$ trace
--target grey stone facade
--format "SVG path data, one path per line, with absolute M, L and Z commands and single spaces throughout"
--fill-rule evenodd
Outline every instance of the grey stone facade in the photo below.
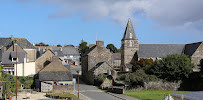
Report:
M 92 72 L 90 70 L 95 67 L 98 63 L 104 62 L 108 64 L 108 66 L 112 66 L 113 60 L 112 62 L 112 57 L 113 57 L 111 52 L 107 51 L 109 50 L 105 48 L 104 45 L 104 41 L 96 41 L 96 45 L 91 48 L 89 48 L 89 51 L 84 54 L 81 59 L 82 67 L 82 76 L 87 79 L 90 80 L 90 78 L 92 75 Z M 95 73 L 93 73 L 93 74 L 97 74 Z M 90 84 L 92 83 L 91 81 Z
M 199 71 L 198 66 L 201 59 L 203 59 L 203 42 L 200 42 L 188 44 L 139 44 L 133 28 L 133 26 L 130 19 L 129 18 L 124 35 L 121 41 L 122 42 L 121 47 L 121 67 L 120 65 L 121 70 L 126 71 L 128 71 L 128 69 L 131 69 L 132 65 L 133 62 L 138 60 L 141 58 L 150 58 L 154 60 L 159 59 L 170 54 L 186 54 L 196 66 L 197 67 L 193 68 L 193 71 Z

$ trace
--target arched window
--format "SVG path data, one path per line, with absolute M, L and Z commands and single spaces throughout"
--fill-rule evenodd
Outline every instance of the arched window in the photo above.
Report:
M 129 41 L 129 46 L 132 47 L 133 46 L 133 42 L 131 41 Z
M 132 33 L 130 33 L 130 39 L 132 39 Z

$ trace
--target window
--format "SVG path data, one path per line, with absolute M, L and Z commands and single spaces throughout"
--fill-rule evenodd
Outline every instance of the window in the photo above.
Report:
M 132 41 L 129 41 L 129 45 L 131 48 L 133 44 Z
M 16 58 L 12 58 L 12 62 L 15 62 L 19 60 Z
M 130 39 L 132 39 L 132 33 L 130 33 Z

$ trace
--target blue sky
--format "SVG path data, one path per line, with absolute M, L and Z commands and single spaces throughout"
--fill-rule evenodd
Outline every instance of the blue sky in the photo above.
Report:
M 0 0 L 0 37 L 9 37 L 12 35 L 15 37 L 23 37 L 28 39 L 32 43 L 37 43 L 42 42 L 53 45 L 62 44 L 60 45 L 69 44 L 78 45 L 82 39 L 90 44 L 95 43 L 96 39 L 105 41 L 105 45 L 112 43 L 119 48 L 121 44 L 121 40 L 129 17 L 132 19 L 135 31 L 140 43 L 143 44 L 183 44 L 201 41 L 203 41 L 203 15 L 201 11 L 203 6 L 203 2 L 199 0 L 195 0 L 191 3 L 192 2 L 185 3 L 184 0 L 179 0 L 175 1 L 175 6 L 174 2 L 170 2 L 170 0 L 166 0 L 160 3 L 159 0 L 143 0 L 142 2 L 139 0 L 103 0 L 99 1 L 88 0 L 84 2 L 80 0 Z M 169 5 L 174 5 L 172 7 Z

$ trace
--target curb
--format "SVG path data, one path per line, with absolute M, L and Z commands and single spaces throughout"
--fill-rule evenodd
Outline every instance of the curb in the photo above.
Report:
M 123 100 L 128 100 L 121 97 L 117 96 L 112 93 L 108 92 L 106 92 L 106 93 L 111 95 L 115 97 Z

